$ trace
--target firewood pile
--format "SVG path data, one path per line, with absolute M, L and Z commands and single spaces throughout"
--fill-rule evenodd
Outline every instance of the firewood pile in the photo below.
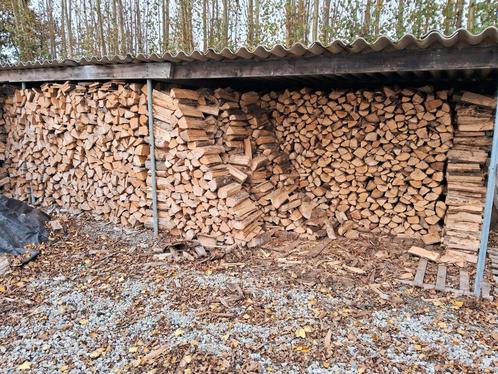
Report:
M 187 240 L 198 240 L 206 248 L 236 244 L 254 246 L 266 240 L 273 229 L 286 229 L 309 239 L 339 235 L 355 239 L 363 231 L 421 238 L 428 244 L 441 243 L 445 223 L 444 242 L 448 248 L 476 251 L 478 244 L 485 190 L 485 168 L 491 141 L 493 99 L 467 92 L 457 97 L 455 131 L 447 91 L 435 91 L 430 87 L 415 89 L 385 88 L 377 90 L 337 90 L 326 92 L 307 89 L 259 94 L 255 92 L 240 93 L 231 89 L 153 89 L 153 106 L 159 226 L 164 231 Z M 0 122 L 0 147 L 7 131 L 4 169 L 8 176 L 0 181 L 9 196 L 43 205 L 55 205 L 89 211 L 102 218 L 126 225 L 152 224 L 152 183 L 150 171 L 146 96 L 143 85 L 113 81 L 105 83 L 46 84 L 38 88 L 18 90 L 6 99 Z
M 6 156 L 6 146 L 7 136 L 5 122 L 3 115 L 4 108 L 5 102 L 5 97 L 0 91 L 0 191 L 4 192 L 3 191 L 5 186 L 9 181 L 7 170 L 5 166 Z
M 385 89 L 378 91 L 365 90 L 321 92 L 304 89 L 299 91 L 286 91 L 280 95 L 272 94 L 262 97 L 264 106 L 272 110 L 278 139 L 283 151 L 287 153 L 293 168 L 299 176 L 298 186 L 303 189 L 314 207 L 320 207 L 339 224 L 338 233 L 345 236 L 356 228 L 376 232 L 388 232 L 394 234 L 411 236 L 415 235 L 440 237 L 441 223 L 446 211 L 446 205 L 442 196 L 444 189 L 444 166 L 453 136 L 450 110 L 446 91 L 433 92 L 430 88 L 419 90 L 405 89 L 399 90 Z
M 453 147 L 448 153 L 448 162 L 446 174 L 447 186 L 446 204 L 448 209 L 445 221 L 444 245 L 449 249 L 463 250 L 472 253 L 477 253 L 480 241 L 480 233 L 485 202 L 488 155 L 492 145 L 492 131 L 494 127 L 494 111 L 496 107 L 496 99 L 468 92 L 464 92 L 461 96 L 456 97 L 456 128 Z
M 18 90 L 6 100 L 4 117 L 8 135 L 6 151 L 6 165 L 10 180 L 3 186 L 10 196 L 44 206 L 56 205 L 91 212 L 110 221 L 133 226 L 143 222 L 150 201 L 146 199 L 146 172 L 145 163 L 149 154 L 146 95 L 142 91 L 142 85 L 115 81 L 105 83 L 45 84 L 38 88 Z
M 271 209 L 264 206 L 281 206 L 283 201 L 276 203 L 278 193 L 269 197 L 284 170 L 286 158 L 280 151 L 268 115 L 257 106 L 259 96 L 254 92 L 241 95 L 233 90 L 218 89 L 213 92 L 202 90 L 196 91 L 174 88 L 169 92 L 153 91 L 159 221 L 160 227 L 167 229 L 174 235 L 182 236 L 188 239 L 196 238 L 208 248 L 218 245 L 240 243 L 254 245 L 259 242 L 258 234 L 263 234 L 263 221 L 272 221 L 263 214 Z M 148 222 L 152 225 L 152 212 Z M 285 179 L 285 183 L 290 184 L 290 180 Z

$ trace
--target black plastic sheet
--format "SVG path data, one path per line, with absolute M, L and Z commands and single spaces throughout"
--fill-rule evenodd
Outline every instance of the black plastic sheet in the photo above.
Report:
M 24 246 L 29 243 L 39 243 L 48 241 L 48 233 L 44 226 L 49 219 L 47 214 L 20 201 L 0 195 L 0 253 L 7 253 L 15 255 L 25 254 Z

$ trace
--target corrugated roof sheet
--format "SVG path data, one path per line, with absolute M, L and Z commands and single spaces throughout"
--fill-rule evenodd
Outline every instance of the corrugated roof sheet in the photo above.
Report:
M 489 46 L 498 44 L 498 28 L 490 27 L 478 34 L 473 34 L 464 29 L 458 30 L 450 36 L 446 36 L 438 31 L 433 31 L 419 39 L 410 34 L 403 36 L 400 40 L 394 41 L 387 37 L 381 37 L 371 44 L 361 37 L 350 43 L 338 40 L 326 45 L 316 42 L 308 46 L 298 43 L 289 48 L 279 45 L 269 49 L 263 46 L 259 46 L 253 49 L 243 47 L 234 52 L 227 48 L 220 51 L 209 49 L 205 52 L 195 51 L 189 54 L 182 52 L 174 54 L 168 53 L 147 55 L 143 54 L 120 56 L 113 56 L 82 58 L 78 60 L 67 59 L 63 60 L 44 60 L 13 64 L 2 65 L 1 70 L 16 69 L 27 69 L 45 67 L 121 64 L 130 63 L 159 62 L 168 62 L 177 63 L 199 61 L 244 60 L 259 60 L 290 57 L 342 54 L 346 53 L 353 54 L 386 51 L 420 49 L 459 48 L 474 46 Z

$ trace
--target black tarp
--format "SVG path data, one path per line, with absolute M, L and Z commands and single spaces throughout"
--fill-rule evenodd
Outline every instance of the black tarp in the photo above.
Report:
M 48 240 L 48 233 L 44 226 L 49 219 L 47 214 L 20 201 L 0 195 L 0 253 L 8 253 L 16 255 L 25 253 L 24 245 L 30 243 L 40 243 Z

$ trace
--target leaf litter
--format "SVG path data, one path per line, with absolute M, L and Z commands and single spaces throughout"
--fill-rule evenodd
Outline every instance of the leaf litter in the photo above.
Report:
M 415 372 L 494 372 L 498 371 L 498 345 L 497 302 L 485 302 L 402 286 L 396 281 L 416 267 L 416 260 L 405 253 L 410 243 L 388 237 L 362 237 L 356 240 L 339 238 L 324 245 L 281 235 L 261 248 L 246 250 L 234 247 L 210 253 L 208 261 L 194 254 L 180 255 L 189 249 L 166 237 L 155 239 L 148 230 L 125 229 L 82 217 L 61 216 L 59 220 L 64 229 L 50 234 L 51 242 L 35 246 L 42 255 L 22 267 L 14 267 L 0 279 L 0 373 L 23 371 L 37 372 L 171 373 L 238 372 L 250 373 Z M 175 255 L 158 257 L 173 242 Z

